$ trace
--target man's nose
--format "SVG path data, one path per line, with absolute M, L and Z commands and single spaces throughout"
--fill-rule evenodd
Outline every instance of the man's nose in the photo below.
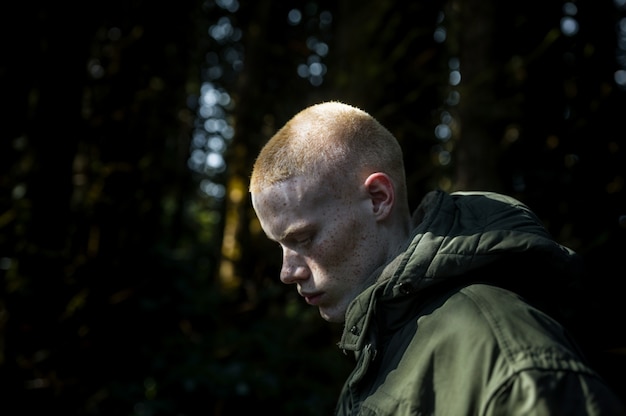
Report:
M 309 271 L 303 258 L 296 252 L 287 248 L 283 248 L 283 258 L 280 279 L 284 284 L 292 284 L 302 280 L 306 280 L 309 276 Z

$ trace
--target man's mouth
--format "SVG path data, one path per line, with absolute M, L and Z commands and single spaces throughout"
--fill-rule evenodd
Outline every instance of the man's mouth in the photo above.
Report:
M 314 293 L 308 294 L 304 293 L 300 295 L 302 295 L 307 303 L 314 306 L 318 304 L 321 300 L 323 293 Z

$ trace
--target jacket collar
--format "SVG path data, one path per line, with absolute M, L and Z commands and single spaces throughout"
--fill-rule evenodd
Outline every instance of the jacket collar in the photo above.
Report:
M 375 278 L 371 279 L 376 282 L 366 289 L 352 301 L 347 310 L 345 325 L 341 339 L 338 346 L 345 351 L 360 351 L 366 343 L 366 335 L 372 322 L 376 303 L 378 298 L 382 300 L 406 296 L 414 293 L 417 289 L 415 274 L 423 276 L 430 262 L 424 262 L 425 270 L 408 273 L 404 272 L 408 262 L 420 239 L 418 236 L 423 235 L 430 225 L 439 209 L 445 194 L 440 191 L 433 191 L 426 196 L 416 211 L 413 217 L 413 222 L 417 224 L 411 238 L 409 247 L 385 265 L 374 272 Z
M 468 192 L 448 194 L 441 191 L 433 191 L 426 196 L 414 214 L 414 231 L 406 249 L 386 265 L 380 268 L 371 279 L 374 283 L 353 300 L 347 310 L 344 330 L 339 346 L 345 350 L 360 351 L 369 340 L 367 335 L 374 319 L 377 301 L 386 306 L 393 302 L 401 303 L 414 301 L 418 302 L 416 295 L 438 284 L 454 284 L 455 280 L 502 259 L 523 258 L 525 262 L 533 261 L 550 271 L 568 278 L 580 272 L 580 259 L 569 249 L 560 245 L 551 238 L 536 216 L 524 205 L 512 198 L 497 194 L 481 192 Z M 510 283 L 494 281 L 494 285 Z M 391 314 L 399 319 L 404 319 L 397 314 Z

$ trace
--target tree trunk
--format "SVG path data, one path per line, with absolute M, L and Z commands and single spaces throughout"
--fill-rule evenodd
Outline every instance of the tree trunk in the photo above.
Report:
M 496 170 L 498 155 L 494 127 L 498 102 L 495 91 L 495 76 L 497 68 L 493 53 L 493 46 L 495 7 L 494 1 L 474 0 L 451 0 L 447 6 L 446 15 L 448 22 L 448 43 L 451 58 L 458 58 L 461 81 L 457 87 L 449 86 L 460 93 L 460 103 L 450 111 L 456 119 L 456 128 L 453 135 L 455 172 L 452 190 L 500 190 L 501 186 Z

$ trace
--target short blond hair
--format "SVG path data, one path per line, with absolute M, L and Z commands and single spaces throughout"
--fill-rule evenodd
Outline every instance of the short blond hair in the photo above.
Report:
M 351 176 L 381 172 L 387 173 L 395 183 L 398 192 L 405 196 L 406 183 L 402 151 L 395 137 L 373 117 L 359 108 L 335 101 L 330 101 L 311 106 L 301 111 L 285 124 L 262 148 L 254 164 L 250 180 L 250 191 L 254 193 L 266 187 L 293 177 L 307 175 L 317 175 L 323 177 L 329 174 L 346 178 Z

